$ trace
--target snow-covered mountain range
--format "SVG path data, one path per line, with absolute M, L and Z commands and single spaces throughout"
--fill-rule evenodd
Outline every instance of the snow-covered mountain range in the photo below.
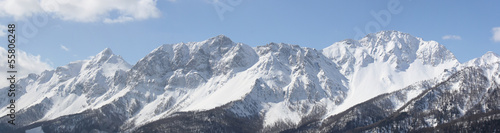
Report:
M 457 125 L 465 128 L 453 128 L 460 131 L 469 130 L 467 120 L 486 123 L 498 127 L 500 116 L 500 104 L 497 99 L 500 98 L 500 56 L 491 52 L 463 64 L 457 61 L 454 55 L 438 42 L 430 41 L 397 31 L 383 31 L 370 34 L 359 40 L 346 39 L 321 50 L 282 43 L 271 43 L 253 48 L 242 43 L 236 43 L 227 37 L 220 35 L 204 41 L 163 45 L 157 48 L 132 66 L 107 48 L 89 60 L 77 61 L 37 75 L 33 73 L 17 82 L 18 90 L 16 94 L 16 126 L 8 124 L 8 101 L 5 96 L 0 98 L 0 129 L 7 131 L 82 132 L 283 132 L 340 132 L 353 131 L 357 132 L 412 131 L 446 130 Z M 488 131 L 500 130 L 490 126 Z M 2 88 L 1 92 L 9 89 Z

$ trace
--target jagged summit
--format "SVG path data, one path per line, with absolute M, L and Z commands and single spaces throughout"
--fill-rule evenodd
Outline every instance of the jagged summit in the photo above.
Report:
M 359 44 L 363 46 L 361 47 L 380 47 L 381 44 L 383 46 L 391 44 L 388 42 L 399 43 L 407 43 L 404 45 L 415 45 L 415 43 L 411 43 L 411 42 L 415 42 L 422 41 L 422 39 L 418 37 L 413 36 L 410 34 L 398 31 L 391 30 L 389 31 L 381 31 L 376 33 L 372 33 L 368 34 L 364 37 L 358 40 L 350 39 L 346 39 L 335 43 L 328 47 L 330 47 L 335 45 L 348 44 Z
M 415 42 L 422 39 L 411 35 L 410 34 L 398 31 L 391 30 L 389 31 L 379 31 L 381 32 L 367 34 L 366 36 L 358 40 L 354 40 L 354 41 L 360 42 L 361 45 L 368 47 L 378 47 L 381 45 L 383 46 L 388 44 L 385 42 L 394 42 L 407 43 L 407 45 L 416 45 L 407 42 L 411 41 Z
M 463 64 L 466 66 L 481 66 L 490 64 L 500 62 L 500 55 L 497 54 L 491 51 L 489 51 L 485 53 L 485 54 L 478 58 L 473 59 Z
M 233 46 L 235 43 L 228 37 L 224 35 L 219 35 L 215 37 L 213 37 L 211 38 L 196 44 L 200 45 L 200 43 L 203 45 L 208 45 L 210 47 L 218 47 L 222 46 L 229 47 Z
M 186 42 L 188 43 L 183 42 L 174 44 L 164 44 L 152 51 L 150 54 L 156 53 L 160 51 L 162 51 L 170 53 L 176 52 L 176 50 L 188 50 L 190 51 L 202 49 L 207 50 L 206 48 L 210 48 L 211 49 L 221 47 L 221 46 L 226 47 L 231 47 L 236 45 L 238 43 L 235 43 L 228 37 L 224 35 L 220 35 L 216 36 L 200 42 Z
M 49 120 L 57 118 L 61 116 L 78 113 L 93 108 L 97 108 L 96 104 L 104 104 L 105 99 L 109 98 L 117 91 L 113 89 L 112 82 L 115 81 L 114 77 L 115 73 L 123 72 L 130 69 L 130 65 L 119 56 L 115 55 L 108 47 L 102 51 L 89 59 L 72 62 L 64 66 L 58 67 L 54 70 L 48 70 L 37 76 L 31 76 L 19 82 L 19 87 L 25 90 L 26 94 L 18 93 L 23 101 L 19 101 L 17 107 L 27 110 L 36 111 L 35 115 L 28 112 L 20 112 L 19 115 L 26 117 L 19 121 L 20 126 L 32 123 L 38 120 Z M 0 102 L 0 105 L 5 105 Z
M 392 42 L 398 44 L 405 44 L 409 47 L 407 48 L 412 48 L 416 47 L 413 45 L 419 45 L 418 43 L 414 43 L 422 40 L 421 38 L 415 37 L 407 33 L 405 33 L 398 31 L 380 31 L 380 32 L 368 34 L 366 37 L 362 38 L 359 40 L 364 46 L 373 47 L 378 47 L 381 45 L 383 46 L 392 44 L 388 42 Z M 396 48 L 401 48 L 405 46 L 400 46 Z
M 131 65 L 124 60 L 121 56 L 117 55 L 116 56 L 110 48 L 106 48 L 100 52 L 89 60 L 88 59 L 88 63 L 85 64 L 85 68 L 88 69 L 92 68 L 93 67 L 100 67 L 100 65 L 113 64 L 117 65 L 115 66 L 120 66 L 120 68 L 126 69 L 130 68 Z M 105 69 L 109 69 L 107 68 L 102 68 Z
M 232 41 L 230 38 L 222 34 L 220 35 L 218 35 L 207 40 L 213 40 L 228 41 Z
M 98 55 L 110 55 L 114 54 L 112 50 L 109 48 L 105 48 L 105 49 L 101 51 Z
M 492 51 L 489 51 L 485 53 L 481 58 L 491 58 L 495 59 L 496 58 L 500 58 L 500 55 L 497 54 Z
M 457 62 L 457 61 L 454 55 L 442 45 L 434 41 L 425 41 L 421 38 L 415 37 L 409 34 L 398 31 L 382 31 L 380 32 L 370 34 L 359 40 L 347 39 L 336 43 L 322 50 L 326 56 L 335 60 L 340 61 L 340 64 L 348 63 L 348 66 L 356 66 L 355 64 L 364 66 L 372 62 L 376 61 L 389 62 L 395 65 L 400 70 L 406 70 L 412 62 L 418 59 L 422 60 L 426 64 L 437 65 L 448 61 Z
M 276 43 L 272 42 L 262 46 L 257 46 L 256 49 L 261 49 L 256 51 L 260 54 L 262 54 L 264 52 L 279 52 L 276 54 L 282 54 L 294 52 L 302 48 L 298 45 L 295 45 L 283 43 Z
M 348 39 L 335 43 L 328 47 L 322 50 L 322 53 L 338 65 L 341 73 L 349 79 L 350 92 L 352 97 L 348 97 L 346 101 L 347 107 L 341 106 L 341 110 L 366 100 L 377 95 L 397 90 L 402 88 L 415 82 L 431 78 L 436 77 L 446 69 L 457 66 L 459 63 L 453 54 L 442 45 L 434 41 L 425 41 L 421 38 L 415 37 L 409 34 L 397 31 L 383 31 L 370 34 L 359 40 Z
M 114 55 L 114 54 L 110 48 L 106 48 L 100 52 L 91 59 L 92 60 L 96 60 L 98 62 L 102 62 L 108 59 L 112 56 Z
M 371 33 L 367 34 L 366 38 L 367 37 L 380 36 L 412 36 L 409 34 L 404 32 L 393 30 L 388 30 L 384 31 L 380 31 L 375 33 Z

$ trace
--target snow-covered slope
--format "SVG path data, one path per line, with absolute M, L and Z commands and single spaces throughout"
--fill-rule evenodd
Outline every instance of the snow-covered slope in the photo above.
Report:
M 494 113 L 500 110 L 500 103 L 498 99 L 500 95 L 500 87 L 499 83 L 500 75 L 500 62 L 494 62 L 485 64 L 481 66 L 475 66 L 465 67 L 452 75 L 447 80 L 440 83 L 434 87 L 424 92 L 419 96 L 406 104 L 409 106 L 404 106 L 397 111 L 394 115 L 406 114 L 397 119 L 388 119 L 384 124 L 377 124 L 367 132 L 406 131 L 412 131 L 420 130 L 424 128 L 435 128 L 439 125 L 443 125 L 457 120 L 466 123 L 479 123 L 479 121 L 500 121 L 499 113 Z M 497 114 L 482 118 L 482 120 L 474 120 L 478 114 L 489 115 L 488 113 L 492 113 Z M 470 131 L 479 130 L 472 127 L 465 126 L 460 129 Z M 487 127 L 489 126 L 498 127 L 498 125 L 479 125 Z M 490 131 L 499 130 L 494 128 L 489 128 Z M 468 119 L 461 119 L 458 118 L 469 117 Z M 490 56 L 487 53 L 484 57 Z M 473 116 L 472 118 L 468 116 Z
M 89 60 L 77 61 L 50 71 L 46 71 L 39 75 L 32 74 L 18 82 L 18 119 L 21 126 L 37 127 L 42 126 L 44 131 L 57 132 L 73 132 L 91 129 L 108 132 L 156 131 L 160 128 L 175 132 L 184 131 L 243 131 L 228 125 L 244 126 L 233 122 L 248 121 L 252 127 L 245 127 L 244 131 L 263 132 L 276 132 L 299 127 L 312 123 L 326 122 L 339 127 L 338 131 L 343 131 L 351 128 L 342 121 L 332 121 L 332 117 L 365 126 L 386 118 L 434 86 L 447 80 L 456 73 L 470 67 L 480 67 L 489 82 L 499 82 L 499 56 L 491 52 L 461 65 L 452 53 L 435 41 L 428 41 L 397 31 L 383 31 L 369 35 L 359 40 L 344 40 L 321 50 L 282 43 L 271 43 L 253 48 L 241 43 L 236 43 L 227 37 L 220 35 L 204 41 L 161 45 L 131 67 L 119 56 L 113 54 L 110 49 L 106 49 Z M 373 108 L 378 114 L 374 116 L 351 116 L 354 115 L 370 115 L 365 109 Z M 6 108 L 1 108 L 1 120 L 6 121 Z M 0 129 L 14 129 L 5 123 L 0 123 Z M 7 107 L 7 99 L 0 101 L 0 107 Z M 219 127 L 208 127 L 204 122 L 215 123 Z M 178 125 L 187 122 L 193 125 Z M 457 88 L 452 85 L 447 88 Z M 473 82 L 478 80 L 465 81 Z
M 500 56 L 497 54 L 493 52 L 489 51 L 482 56 L 478 58 L 476 58 L 464 63 L 463 66 L 483 66 L 493 64 L 497 62 L 500 62 Z
M 341 112 L 354 105 L 362 102 L 381 94 L 391 92 L 403 88 L 416 82 L 433 78 L 438 76 L 446 70 L 457 66 L 460 64 L 451 52 L 447 50 L 444 46 L 434 41 L 425 41 L 420 38 L 412 36 L 408 34 L 397 31 L 381 31 L 381 32 L 369 34 L 365 37 L 359 40 L 345 40 L 334 44 L 322 50 L 323 54 L 332 60 L 340 66 L 341 71 L 349 80 L 349 95 L 345 102 L 337 109 L 332 114 Z
M 226 104 L 233 101 L 243 101 L 233 105 L 233 112 L 243 117 L 262 113 L 265 120 L 264 125 L 273 125 L 278 122 L 289 123 L 296 126 L 306 115 L 315 114 L 314 109 L 330 110 L 343 101 L 347 93 L 346 80 L 338 71 L 336 65 L 315 49 L 307 48 L 302 48 L 296 45 L 271 43 L 265 46 L 260 46 L 254 49 L 244 44 L 232 42 L 229 38 L 221 35 L 203 42 L 183 43 L 161 46 L 136 64 L 130 71 L 126 86 L 135 86 L 124 97 L 137 99 L 143 105 L 135 115 L 127 121 L 125 128 L 141 125 L 166 117 L 178 111 L 198 111 L 209 110 Z M 255 104 L 256 108 L 248 108 L 249 104 Z
M 128 72 L 128 76 L 125 82 L 118 83 L 130 89 L 123 97 L 125 99 L 133 99 L 138 102 L 139 108 L 136 113 L 132 115 L 123 128 L 127 129 L 134 127 L 132 125 L 141 125 L 167 116 L 178 111 L 205 110 L 214 108 L 235 100 L 241 99 L 248 92 L 256 77 L 249 75 L 242 74 L 242 71 L 247 69 L 257 62 L 258 56 L 252 48 L 244 44 L 232 42 L 228 37 L 221 35 L 201 42 L 192 42 L 161 46 L 142 59 Z
M 99 108 L 94 105 L 100 104 L 102 98 L 109 96 L 114 78 L 115 72 L 127 71 L 131 66 L 123 60 L 120 56 L 114 55 L 110 49 L 106 49 L 90 59 L 73 62 L 65 66 L 59 67 L 54 70 L 46 71 L 39 75 L 30 74 L 27 78 L 22 79 L 17 82 L 18 90 L 16 94 L 17 100 L 16 105 L 18 117 L 17 124 L 22 125 L 29 124 L 38 121 L 50 120 L 61 116 L 78 113 L 91 108 Z M 5 116 L 8 111 L 5 110 L 8 108 L 1 108 L 1 115 Z M 2 100 L 0 104 L 3 107 L 7 105 L 7 100 Z M 4 87 L 2 90 L 8 89 Z
M 462 68 L 467 67 L 478 67 L 482 68 L 482 70 L 486 78 L 488 78 L 488 80 L 495 81 L 496 83 L 500 83 L 500 70 L 499 66 L 500 62 L 500 55 L 497 54 L 490 51 L 478 58 L 473 59 L 465 63 L 461 66 Z
M 245 96 L 244 99 L 233 104 L 232 111 L 241 116 L 249 116 L 262 113 L 265 127 L 272 127 L 279 123 L 294 126 L 298 124 L 303 118 L 313 116 L 321 116 L 325 112 L 334 108 L 343 101 L 347 93 L 347 82 L 344 76 L 340 74 L 335 64 L 315 49 L 301 47 L 294 45 L 279 43 L 271 43 L 267 45 L 255 48 L 260 58 L 258 62 L 254 66 L 247 70 L 247 75 L 255 75 L 256 79 L 252 91 Z M 258 108 L 250 108 L 255 106 Z
M 450 131 L 476 131 L 489 132 L 498 130 L 498 120 L 500 120 L 500 103 L 498 99 L 500 96 L 500 86 L 498 81 L 500 78 L 500 62 L 495 61 L 498 57 L 489 52 L 480 58 L 469 61 L 474 62 L 481 60 L 485 61 L 479 66 L 469 66 L 458 68 L 458 71 L 454 70 L 447 71 L 438 78 L 418 82 L 400 90 L 390 93 L 383 94 L 354 106 L 345 111 L 330 117 L 322 121 L 317 121 L 312 124 L 305 124 L 298 128 L 293 129 L 289 132 L 435 132 L 438 130 L 447 132 Z M 456 128 L 448 128 L 451 126 Z

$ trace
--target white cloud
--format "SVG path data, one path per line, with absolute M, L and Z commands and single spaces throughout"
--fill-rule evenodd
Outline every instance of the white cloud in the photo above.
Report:
M 455 35 L 446 35 L 441 38 L 444 40 L 461 40 L 462 39 L 461 36 Z
M 15 54 L 16 60 L 16 68 L 18 73 L 16 73 L 16 78 L 18 79 L 26 76 L 31 73 L 36 73 L 38 74 L 46 70 L 49 70 L 53 68 L 46 62 L 40 60 L 40 56 L 38 55 L 36 56 L 16 49 L 16 56 Z M 10 70 L 7 63 L 0 63 L 0 77 L 3 78 L 7 78 L 8 74 L 6 71 Z M 2 47 L 0 47 L 0 59 L 5 59 L 6 61 L 8 54 L 6 49 Z M 0 87 L 7 86 L 10 84 L 7 82 L 0 82 Z
M 134 19 L 131 17 L 127 17 L 121 16 L 116 19 L 111 19 L 107 18 L 103 20 L 105 21 L 102 22 L 107 23 L 119 23 L 131 21 Z
M 500 27 L 494 27 L 493 29 L 492 27 L 493 37 L 492 38 L 494 42 L 500 42 Z
M 6 16 L 13 17 L 17 20 L 32 16 L 34 14 L 39 14 L 46 13 L 58 19 L 81 22 L 96 22 L 100 21 L 108 23 L 125 22 L 135 20 L 142 20 L 152 18 L 160 17 L 160 11 L 156 6 L 157 0 L 124 0 L 120 1 L 114 0 L 0 0 L 0 16 Z
M 0 25 L 0 37 L 2 37 L 6 35 L 7 35 L 7 31 L 8 27 L 7 29 L 6 25 Z
M 25 17 L 29 17 L 36 13 L 43 11 L 40 6 L 40 1 L 38 0 L 1 0 L 0 3 L 0 16 L 11 16 L 15 18 L 17 20 L 21 19 Z
M 66 51 L 69 51 L 69 48 L 65 47 L 67 46 L 61 45 L 60 44 L 60 48 Z

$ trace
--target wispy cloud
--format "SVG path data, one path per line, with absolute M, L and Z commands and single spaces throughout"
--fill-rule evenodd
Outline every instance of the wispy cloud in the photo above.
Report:
M 496 27 L 492 28 L 492 31 L 493 35 L 492 40 L 495 42 L 500 42 L 500 27 Z
M 0 0 L 0 16 L 13 17 L 17 20 L 25 18 L 37 14 L 42 14 L 52 15 L 52 17 L 59 18 L 63 20 L 82 22 L 96 22 L 100 21 L 110 23 L 125 22 L 135 20 L 142 20 L 152 18 L 156 18 L 160 16 L 160 12 L 156 5 L 158 0 L 125 0 L 121 1 L 111 0 Z
M 2 37 L 8 34 L 5 32 L 7 31 L 8 27 L 7 29 L 6 25 L 1 25 L 0 23 L 0 37 Z
M 25 52 L 21 50 L 16 50 L 16 60 L 19 60 L 19 64 L 17 61 L 16 64 L 16 68 L 18 72 L 15 77 L 24 77 L 31 73 L 40 73 L 46 70 L 48 70 L 52 69 L 52 68 L 49 62 L 41 60 L 39 55 L 33 55 Z M 10 70 L 7 63 L 0 63 L 0 77 L 6 77 L 8 76 L 6 72 L 4 71 Z M 7 59 L 7 57 L 8 53 L 6 49 L 2 47 L 0 47 L 0 58 L 3 59 Z M 0 82 L 0 87 L 7 86 L 9 82 Z
M 462 39 L 461 36 L 457 35 L 446 35 L 441 38 L 444 40 L 461 40 Z
M 107 23 L 121 23 L 125 22 L 132 21 L 135 19 L 131 17 L 127 17 L 121 16 L 115 19 L 111 19 L 107 18 L 103 20 L 105 21 L 102 22 Z
M 66 51 L 69 51 L 70 49 L 63 45 L 60 45 L 60 48 Z

